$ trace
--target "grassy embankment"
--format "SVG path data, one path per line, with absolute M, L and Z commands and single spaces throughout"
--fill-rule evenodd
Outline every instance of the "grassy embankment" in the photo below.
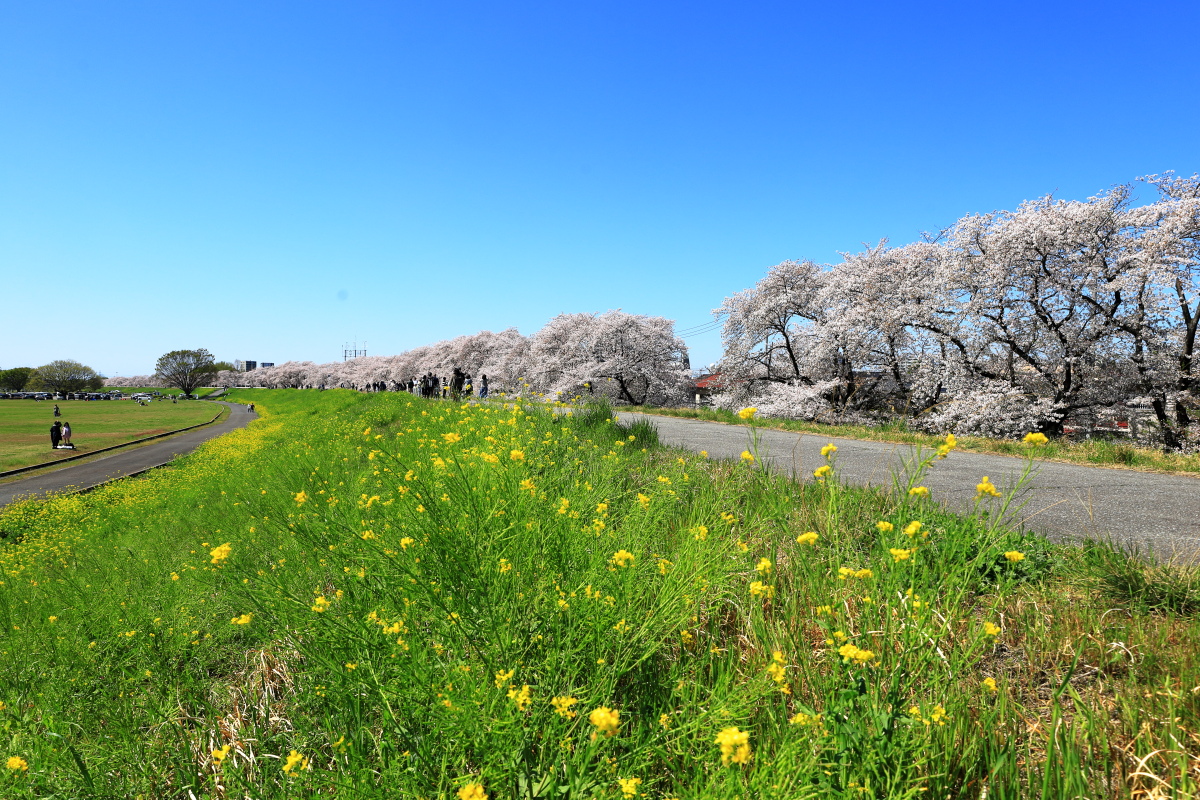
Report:
M 92 401 L 73 400 L 65 401 L 0 400 L 0 471 L 8 470 L 88 453 L 107 447 L 208 421 L 222 409 L 218 404 L 187 402 L 182 403 L 156 402 L 143 407 L 129 400 Z M 55 420 L 52 409 L 56 403 L 63 414 L 58 421 L 71 423 L 75 451 L 50 449 L 49 430 Z
M 1187 455 L 1138 446 L 1119 439 L 1061 440 L 1049 441 L 1038 458 L 1081 464 L 1129 468 L 1137 470 L 1200 475 L 1200 454 Z M 902 422 L 874 426 L 851 424 L 839 425 L 759 417 L 754 423 L 758 426 L 826 436 L 920 445 L 935 448 L 942 439 L 938 436 L 911 430 Z M 708 408 L 688 408 L 628 407 L 620 410 L 639 413 L 715 421 L 730 424 L 745 424 L 733 411 Z M 1024 456 L 1024 448 L 1020 441 L 969 436 L 959 436 L 959 449 L 971 452 Z
M 0 516 L 0 630 L 0 795 L 7 797 L 340 797 L 965 798 L 1189 796 L 1200 790 L 1200 655 L 1200 598 L 1193 573 L 1146 568 L 1104 547 L 1065 549 L 991 526 L 986 517 L 951 517 L 919 494 L 887 495 L 825 481 L 795 485 L 745 464 L 717 463 L 656 447 L 650 428 L 619 429 L 604 410 L 556 419 L 542 410 L 464 407 L 392 394 L 261 392 L 252 394 L 266 418 L 203 446 L 176 466 L 83 495 L 12 507 Z

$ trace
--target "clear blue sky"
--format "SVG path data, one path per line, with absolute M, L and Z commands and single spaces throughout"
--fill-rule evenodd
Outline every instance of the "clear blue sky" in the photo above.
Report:
M 0 369 L 73 357 L 109 375 L 147 373 L 168 349 L 206 347 L 221 359 L 336 361 L 343 342 L 356 338 L 380 356 L 464 333 L 515 326 L 528 335 L 559 312 L 622 310 L 674 318 L 681 329 L 703 324 L 725 296 L 752 285 L 772 265 L 788 258 L 828 261 L 883 236 L 902 244 L 968 213 L 1004 208 L 1049 192 L 1080 199 L 1153 171 L 1200 171 L 1200 62 L 1194 49 L 1200 4 L 1193 2 L 802 3 L 628 2 L 169 2 L 47 3 L 1 0 L 0 13 Z M 719 336 L 689 338 L 696 366 L 719 357 Z

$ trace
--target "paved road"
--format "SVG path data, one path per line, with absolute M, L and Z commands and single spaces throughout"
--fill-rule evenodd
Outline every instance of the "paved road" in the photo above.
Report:
M 1143 552 L 1151 550 L 1160 557 L 1175 555 L 1188 560 L 1200 559 L 1200 479 L 1041 461 L 1016 522 L 1056 540 L 1110 537 Z M 891 487 L 891 474 L 913 450 L 908 446 L 760 429 L 767 462 L 775 469 L 808 478 L 824 461 L 818 450 L 830 440 L 838 446 L 837 465 L 843 481 Z M 1002 490 L 1016 481 L 1025 463 L 1020 459 L 1003 456 L 956 452 L 936 465 L 925 482 L 934 497 L 957 509 L 966 508 L 974 498 L 976 485 L 985 474 Z M 657 428 L 662 442 L 694 451 L 706 450 L 714 458 L 737 458 L 748 445 L 748 428 L 712 422 L 669 417 L 621 413 L 622 422 L 645 419 Z
M 90 488 L 116 478 L 138 473 L 167 463 L 179 456 L 190 452 L 203 442 L 246 425 L 258 416 L 240 404 L 220 402 L 231 409 L 226 418 L 216 423 L 129 450 L 119 450 L 105 457 L 64 466 L 60 469 L 0 485 L 0 508 L 19 498 L 53 492 Z

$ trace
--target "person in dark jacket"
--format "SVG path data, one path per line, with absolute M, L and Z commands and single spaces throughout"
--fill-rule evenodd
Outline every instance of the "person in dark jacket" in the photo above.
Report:
M 62 433 L 61 428 L 61 423 L 56 420 L 50 429 L 50 434 L 52 445 L 52 449 L 57 449 L 58 446 L 61 440 Z

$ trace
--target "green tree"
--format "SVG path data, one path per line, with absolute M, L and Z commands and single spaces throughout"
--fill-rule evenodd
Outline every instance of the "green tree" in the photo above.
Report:
M 18 367 L 5 370 L 0 370 L 0 389 L 11 391 L 20 391 L 24 389 L 31 376 L 35 371 L 34 368 L 28 367 Z
M 91 368 L 76 361 L 70 360 L 57 360 L 37 368 L 34 377 L 40 380 L 41 386 L 50 391 L 57 392 L 71 392 L 83 390 L 101 377 Z
M 185 395 L 189 395 L 216 372 L 213 356 L 204 348 L 193 350 L 180 350 L 172 351 L 159 358 L 156 367 L 155 376 L 166 384 L 180 389 Z

